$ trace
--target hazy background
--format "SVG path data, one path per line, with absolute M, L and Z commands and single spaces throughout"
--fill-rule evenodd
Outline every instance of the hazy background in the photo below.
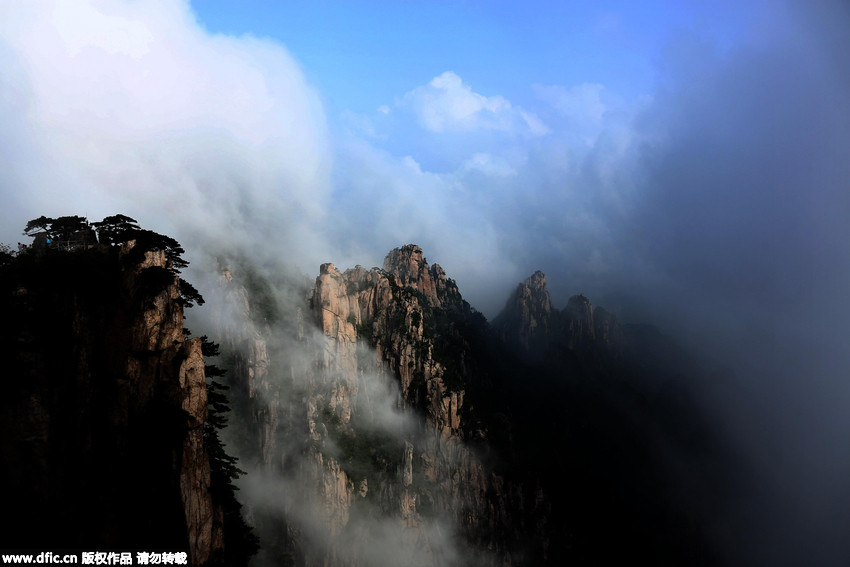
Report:
M 79 213 L 95 220 L 120 211 L 147 227 L 174 235 L 187 247 L 187 258 L 203 266 L 202 249 L 231 248 L 316 275 L 319 263 L 379 265 L 388 249 L 414 241 L 458 283 L 465 298 L 492 318 L 513 286 L 539 268 L 545 272 L 557 307 L 578 291 L 630 318 L 653 319 L 735 372 L 734 386 L 703 388 L 717 424 L 761 473 L 759 485 L 743 490 L 737 546 L 766 564 L 845 564 L 850 556 L 850 368 L 847 325 L 850 314 L 850 10 L 845 3 L 722 2 L 428 3 L 320 2 L 297 6 L 274 2 L 3 2 L 0 7 L 0 241 L 14 246 L 27 219 Z

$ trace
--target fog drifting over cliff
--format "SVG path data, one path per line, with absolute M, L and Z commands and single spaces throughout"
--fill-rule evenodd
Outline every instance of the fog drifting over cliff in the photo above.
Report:
M 329 156 L 325 122 L 319 98 L 306 82 L 296 61 L 283 47 L 267 40 L 210 35 L 200 28 L 185 2 L 164 1 L 139 3 L 50 3 L 9 2 L 1 7 L 0 39 L 2 141 L 3 241 L 20 241 L 21 219 L 79 213 L 95 220 L 119 210 L 156 230 L 179 235 L 189 248 L 251 248 L 259 255 L 269 250 L 280 256 L 285 242 L 298 241 L 287 250 L 294 264 L 314 262 L 325 255 L 318 230 L 327 204 Z
M 321 94 L 307 82 L 295 56 L 273 40 L 210 34 L 197 22 L 188 3 L 163 0 L 143 3 L 4 2 L 0 9 L 0 241 L 14 245 L 27 219 L 80 213 L 95 221 L 117 211 L 179 239 L 197 265 L 206 251 L 233 248 L 315 275 L 320 262 L 379 264 L 386 250 L 415 241 L 457 281 L 466 299 L 492 317 L 502 305 L 511 287 L 538 268 L 547 273 L 556 306 L 578 291 L 603 304 L 605 294 L 618 294 L 631 312 L 658 321 L 736 371 L 735 389 L 707 387 L 706 404 L 760 473 L 760 487 L 743 487 L 741 522 L 724 539 L 745 557 L 770 564 L 836 564 L 850 556 L 844 532 L 850 521 L 850 411 L 850 362 L 846 326 L 850 314 L 850 63 L 848 8 L 838 2 L 799 7 L 774 4 L 760 12 L 745 41 L 724 47 L 692 30 L 677 35 L 659 55 L 657 89 L 631 101 L 597 83 L 527 85 L 533 102 L 518 104 L 495 93 L 484 93 L 451 69 L 388 96 L 387 104 L 371 114 L 347 113 L 337 120 L 326 118 Z

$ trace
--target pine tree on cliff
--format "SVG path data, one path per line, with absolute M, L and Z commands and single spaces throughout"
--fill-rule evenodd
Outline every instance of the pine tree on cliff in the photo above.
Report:
M 207 379 L 208 407 L 208 417 L 204 427 L 204 439 L 211 466 L 211 490 L 214 500 L 220 503 L 224 511 L 224 550 L 220 557 L 216 557 L 212 560 L 226 566 L 247 566 L 249 559 L 259 551 L 259 541 L 241 514 L 242 506 L 235 498 L 236 487 L 232 482 L 246 473 L 237 466 L 237 458 L 227 453 L 219 436 L 219 431 L 225 427 L 228 420 L 227 415 L 230 411 L 229 401 L 225 392 L 230 388 L 218 382 L 214 378 L 225 376 L 226 372 L 214 365 L 208 363 L 204 368 Z M 209 340 L 207 336 L 201 336 L 202 350 L 205 360 L 216 357 L 220 354 L 219 345 Z
M 130 217 L 115 214 L 94 225 L 100 235 L 100 245 L 77 246 L 81 229 L 93 236 L 87 219 L 77 216 L 32 219 L 23 232 L 46 245 L 48 236 L 60 246 L 44 246 L 39 254 L 13 254 L 0 245 L 0 310 L 9 322 L 0 331 L 0 353 L 11 380 L 0 404 L 0 478 L 9 488 L 10 512 L 0 526 L 0 547 L 83 547 L 87 544 L 126 546 L 144 536 L 166 548 L 178 548 L 186 544 L 187 521 L 179 501 L 174 456 L 183 450 L 189 415 L 179 399 L 180 387 L 172 382 L 189 340 L 164 347 L 134 347 L 131 324 L 151 298 L 176 285 L 180 295 L 163 308 L 174 314 L 205 301 L 196 288 L 176 275 L 177 269 L 187 266 L 181 245 L 173 238 L 143 229 Z M 224 373 L 212 364 L 205 365 L 208 393 L 208 419 L 203 424 L 203 457 L 189 464 L 190 468 L 210 461 L 210 501 L 221 524 L 224 549 L 205 564 L 244 566 L 259 547 L 257 539 L 242 517 L 233 482 L 242 472 L 219 438 L 229 410 L 225 387 L 214 380 Z M 130 359 L 151 364 L 141 396 L 127 388 Z M 204 337 L 200 350 L 204 356 L 216 357 L 219 348 Z M 139 266 L 148 251 L 162 251 L 154 265 Z M 159 367 L 158 357 L 175 356 Z M 132 240 L 136 244 L 128 250 L 119 247 Z
M 110 245 L 120 244 L 131 240 L 133 234 L 141 230 L 136 220 L 121 214 L 116 214 L 105 218 L 99 222 L 91 223 L 96 230 L 101 244 Z

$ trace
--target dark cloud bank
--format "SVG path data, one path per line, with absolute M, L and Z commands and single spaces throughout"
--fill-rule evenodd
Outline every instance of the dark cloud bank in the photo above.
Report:
M 850 492 L 848 488 L 850 425 L 850 370 L 846 324 L 850 315 L 850 223 L 850 59 L 842 32 L 850 23 L 847 6 L 821 6 L 815 10 L 784 12 L 766 25 L 782 26 L 782 33 L 771 29 L 737 52 L 719 55 L 698 43 L 684 38 L 670 46 L 668 82 L 662 86 L 651 108 L 640 117 L 640 127 L 650 141 L 640 149 L 644 194 L 622 229 L 622 246 L 640 264 L 633 267 L 638 293 L 668 329 L 674 330 L 714 361 L 731 369 L 735 382 L 699 385 L 718 428 L 726 433 L 755 471 L 751 484 L 742 487 L 730 521 L 729 554 L 743 563 L 779 565 L 807 564 L 840 565 L 850 558 L 846 535 L 850 520 Z

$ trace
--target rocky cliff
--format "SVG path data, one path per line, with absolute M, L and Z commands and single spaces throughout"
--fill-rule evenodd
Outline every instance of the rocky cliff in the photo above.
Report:
M 0 547 L 162 550 L 186 550 L 192 565 L 205 564 L 223 549 L 223 511 L 211 494 L 211 465 L 203 432 L 207 415 L 207 388 L 201 339 L 187 337 L 183 324 L 184 301 L 179 280 L 163 250 L 142 251 L 129 244 L 120 247 L 96 247 L 69 252 L 49 251 L 39 256 L 22 256 L 0 270 L 0 294 L 4 319 L 0 344 L 4 366 L 5 388 L 0 415 L 0 469 L 7 496 Z
M 257 469 L 287 487 L 279 495 L 280 515 L 257 512 L 265 541 L 274 541 L 266 556 L 304 565 L 384 565 L 374 554 L 380 548 L 394 549 L 398 565 L 511 565 L 521 556 L 515 535 L 521 509 L 536 507 L 525 503 L 518 487 L 509 484 L 486 460 L 489 429 L 479 417 L 475 401 L 488 386 L 468 339 L 470 321 L 484 321 L 462 298 L 455 284 L 438 265 L 428 265 L 419 246 L 409 245 L 389 252 L 382 269 L 356 267 L 341 272 L 332 264 L 323 264 L 312 288 L 301 288 L 307 299 L 300 307 L 293 296 L 288 314 L 257 317 L 261 302 L 252 299 L 292 285 L 239 284 L 228 268 L 223 278 L 223 304 L 240 307 L 221 316 L 220 327 L 230 343 L 236 370 L 234 388 L 243 393 L 242 403 L 259 433 L 251 452 Z
M 535 359 L 557 356 L 552 349 L 583 356 L 594 355 L 606 357 L 616 357 L 624 347 L 623 329 L 615 317 L 600 307 L 594 307 L 588 298 L 581 294 L 572 296 L 563 310 L 554 309 L 551 304 L 544 273 L 538 271 L 516 287 L 503 310 L 493 321 L 493 326 L 500 338 L 509 346 L 525 357 Z
M 329 356 L 324 359 L 324 368 L 338 376 L 356 376 L 358 372 L 385 373 L 397 380 L 399 392 L 397 407 L 414 415 L 424 415 L 424 431 L 405 440 L 402 481 L 399 496 L 401 518 L 410 525 L 418 525 L 424 521 L 417 504 L 425 505 L 430 513 L 449 517 L 467 534 L 481 534 L 506 522 L 503 481 L 488 470 L 463 441 L 472 437 L 486 437 L 486 432 L 475 426 L 474 411 L 467 390 L 472 372 L 467 366 L 468 347 L 453 327 L 452 320 L 472 315 L 472 310 L 462 298 L 454 282 L 446 277 L 439 265 L 428 266 L 419 246 L 409 245 L 388 253 L 382 270 L 355 268 L 341 273 L 331 264 L 323 265 L 315 286 L 311 304 L 314 314 L 327 341 Z M 331 407 L 340 415 L 343 426 L 350 422 L 348 392 L 331 398 Z M 374 348 L 374 361 L 358 362 L 356 348 L 358 337 Z M 416 491 L 411 488 L 414 469 L 424 480 Z M 445 337 L 452 335 L 452 352 L 447 351 Z M 496 549 L 505 542 L 489 541 L 488 547 Z M 502 515 L 493 517 L 494 510 Z
M 321 266 L 313 283 L 292 279 L 238 263 L 223 270 L 217 335 L 224 337 L 239 428 L 231 441 L 240 448 L 249 474 L 242 493 L 264 542 L 258 564 L 319 566 L 414 565 L 543 565 L 616 563 L 637 557 L 664 564 L 709 564 L 692 519 L 674 504 L 676 477 L 662 474 L 671 450 L 685 454 L 676 435 L 687 430 L 689 440 L 701 433 L 693 405 L 671 401 L 646 377 L 670 377 L 668 349 L 661 341 L 647 341 L 645 329 L 622 324 L 582 295 L 573 296 L 562 310 L 552 308 L 543 273 L 537 272 L 520 285 L 492 326 L 463 299 L 456 285 L 438 265 L 429 265 L 418 245 L 407 245 L 389 252 L 381 268 Z
M 523 282 L 519 284 L 508 300 L 503 310 L 493 323 L 503 341 L 513 346 L 524 354 L 536 357 L 542 356 L 550 341 L 555 330 L 553 318 L 555 317 L 546 285 L 546 277 L 542 272 L 538 271 Z
M 713 447 L 687 394 L 688 359 L 662 334 L 645 325 L 625 325 L 582 295 L 573 296 L 562 310 L 553 309 L 542 272 L 520 284 L 492 326 L 463 299 L 456 284 L 414 244 L 390 251 L 381 268 L 320 266 L 316 279 L 295 278 L 247 261 L 222 265 L 213 324 L 222 351 L 205 339 L 191 339 L 183 325 L 185 307 L 201 296 L 174 272 L 181 250 L 175 241 L 130 225 L 133 219 L 113 217 L 110 244 L 0 259 L 0 300 L 7 324 L 0 328 L 7 391 L 0 403 L 0 476 L 11 489 L 0 542 L 3 547 L 139 549 L 186 549 L 193 564 L 245 565 L 255 546 L 230 483 L 246 468 L 240 494 L 261 537 L 262 548 L 253 565 L 344 566 L 406 566 L 611 564 L 635 560 L 664 564 L 711 564 L 696 515 L 679 503 L 694 504 L 721 484 L 696 472 Z M 217 378 L 229 383 L 230 425 L 222 431 L 229 403 Z M 205 357 L 218 356 L 227 375 L 208 365 Z M 219 434 L 241 458 L 239 464 L 224 451 Z M 118 246 L 130 234 L 140 235 L 135 245 Z
M 570 297 L 563 310 L 552 308 L 544 275 L 538 271 L 518 286 L 493 324 L 494 331 L 521 360 L 520 374 L 534 378 L 522 386 L 509 390 L 512 401 L 512 421 L 517 449 L 514 459 L 528 464 L 524 482 L 539 482 L 554 512 L 546 519 L 553 539 L 560 539 L 548 556 L 553 563 L 614 564 L 643 558 L 657 564 L 708 565 L 714 561 L 695 518 L 700 515 L 693 494 L 715 492 L 723 483 L 708 473 L 694 473 L 698 462 L 718 450 L 707 432 L 700 409 L 688 394 L 689 384 L 699 373 L 672 339 L 651 326 L 625 324 L 581 294 Z M 619 541 L 620 549 L 608 546 L 611 540 Z

